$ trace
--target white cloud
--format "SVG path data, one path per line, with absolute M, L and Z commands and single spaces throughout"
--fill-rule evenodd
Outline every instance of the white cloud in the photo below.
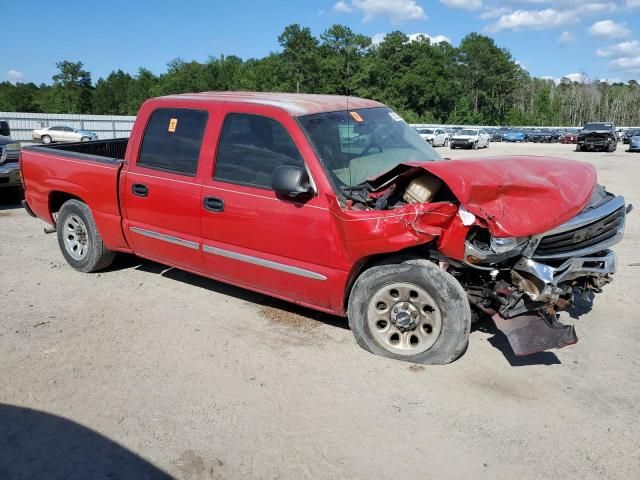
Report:
M 616 70 L 621 70 L 630 73 L 640 73 L 640 55 L 632 56 L 619 58 L 614 60 L 610 62 L 610 67 Z
M 407 34 L 410 42 L 420 41 L 424 39 L 429 40 L 431 44 L 435 44 L 439 43 L 446 42 L 450 44 L 452 43 L 450 38 L 443 35 L 438 35 L 432 36 L 426 33 L 413 33 Z M 378 46 L 384 39 L 386 33 L 376 33 L 371 37 L 373 46 Z
M 487 19 L 496 18 L 501 16 L 512 12 L 512 9 L 508 7 L 491 7 L 486 10 L 478 17 L 482 19 Z
M 573 82 L 582 83 L 588 83 L 588 78 L 585 74 L 581 73 L 570 73 L 565 75 L 561 78 L 566 78 Z
M 626 0 L 626 6 L 629 8 L 640 8 L 640 0 Z
M 544 80 L 552 80 L 555 84 L 559 84 L 563 78 L 566 78 L 572 82 L 584 83 L 588 83 L 589 81 L 588 77 L 582 73 L 569 73 L 561 77 L 545 76 L 539 77 Z
M 483 0 L 440 0 L 440 2 L 448 7 L 456 9 L 473 10 L 480 10 L 483 6 Z
M 597 79 L 602 83 L 609 83 L 607 84 L 621 83 L 621 79 L 616 77 L 617 78 L 608 79 L 610 78 L 605 78 Z
M 351 13 L 357 11 L 363 13 L 363 22 L 368 22 L 380 17 L 385 18 L 393 24 L 398 24 L 413 20 L 422 20 L 427 18 L 423 8 L 416 3 L 416 0 L 350 0 L 350 3 L 344 0 L 340 0 L 333 5 L 333 10 L 340 13 Z
M 561 46 L 565 46 L 575 41 L 575 37 L 572 32 L 567 31 L 563 31 L 558 40 L 558 44 Z
M 515 60 L 515 64 L 521 67 L 522 69 L 527 70 L 528 70 L 528 67 L 526 62 L 523 62 L 519 60 Z
M 344 1 L 340 0 L 334 4 L 332 8 L 333 11 L 340 13 L 351 13 L 353 10 L 351 6 Z
M 9 82 L 14 83 L 18 82 L 22 80 L 23 76 L 22 72 L 15 70 L 10 70 L 6 73 L 6 77 Z
M 624 23 L 618 23 L 612 20 L 603 20 L 594 23 L 589 29 L 589 33 L 593 36 L 603 38 L 618 39 L 626 37 L 631 33 Z
M 544 10 L 518 10 L 509 14 L 501 15 L 497 21 L 488 27 L 488 31 L 497 32 L 507 30 L 517 30 L 528 29 L 541 30 L 566 25 L 575 22 L 577 19 L 574 12 L 568 11 L 560 11 L 553 9 L 546 9 Z
M 640 41 L 636 40 L 629 41 L 623 42 L 603 48 L 596 49 L 596 56 L 601 57 L 610 57 L 615 58 L 626 57 L 630 57 L 640 52 Z

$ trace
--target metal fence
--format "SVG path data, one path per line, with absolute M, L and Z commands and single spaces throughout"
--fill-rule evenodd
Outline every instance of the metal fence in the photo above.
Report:
M 96 132 L 99 139 L 108 139 L 128 137 L 135 121 L 136 116 L 92 115 L 60 114 L 37 113 L 0 112 L 0 119 L 8 121 L 11 131 L 11 137 L 19 141 L 32 141 L 32 130 L 52 126 L 66 126 Z

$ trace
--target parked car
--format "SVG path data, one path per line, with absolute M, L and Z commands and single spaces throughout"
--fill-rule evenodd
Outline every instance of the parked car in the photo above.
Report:
M 589 297 L 611 281 L 616 259 L 610 247 L 622 239 L 626 212 L 625 200 L 598 186 L 593 165 L 559 158 L 523 157 L 442 160 L 439 154 L 394 112 L 379 102 L 351 97 L 235 92 L 171 95 L 146 101 L 139 110 L 130 138 L 71 144 L 25 146 L 20 163 L 25 184 L 25 210 L 51 225 L 65 260 L 77 271 L 92 272 L 107 268 L 117 252 L 126 252 L 347 318 L 358 344 L 373 353 L 407 361 L 432 364 L 452 362 L 467 349 L 471 321 L 488 314 L 507 337 L 517 356 L 576 343 L 575 327 L 561 324 L 555 313 L 570 306 L 574 298 Z M 364 147 L 341 149 L 341 136 L 362 136 Z M 468 140 L 481 142 L 481 130 L 461 133 Z M 96 289 L 96 298 L 111 293 Z M 239 328 L 250 328 L 251 318 Z
M 634 136 L 640 135 L 640 129 L 628 129 L 624 134 L 622 138 L 623 145 L 624 144 L 628 144 L 630 143 L 630 139 Z
M 20 144 L 8 136 L 0 135 L 0 189 L 20 187 L 21 186 L 19 166 Z
M 449 142 L 449 135 L 444 129 L 440 128 L 424 128 L 420 127 L 416 129 L 416 130 L 422 138 L 433 146 L 448 146 Z
M 526 141 L 526 137 L 524 132 L 519 130 L 509 130 L 504 132 L 503 131 L 502 137 L 504 142 L 522 142 Z
M 586 123 L 579 135 L 578 135 L 576 151 L 595 150 L 612 152 L 616 150 L 618 141 L 615 127 L 613 123 L 599 122 Z
M 560 140 L 560 133 L 554 130 L 539 129 L 541 130 L 537 130 L 531 131 L 527 137 L 527 141 L 538 143 L 554 143 Z
M 73 142 L 97 140 L 97 133 L 78 129 L 66 126 L 52 126 L 49 127 L 33 130 L 32 135 L 32 139 L 35 141 L 40 141 L 45 144 L 48 144 L 54 142 Z
M 485 129 L 488 134 L 489 134 L 491 143 L 492 142 L 501 142 L 503 141 L 503 137 L 504 131 L 499 129 Z
M 560 138 L 560 142 L 564 144 L 576 144 L 577 142 L 578 133 L 576 131 L 568 130 L 564 132 Z
M 2 120 L 0 120 L 0 137 L 4 136 L 5 137 L 9 137 L 11 136 L 11 132 L 10 127 L 8 121 Z
M 628 151 L 631 152 L 636 152 L 640 151 L 640 131 L 638 134 L 631 137 L 629 141 L 629 147 Z
M 482 129 L 462 129 L 453 135 L 450 140 L 450 145 L 452 149 L 461 148 L 477 149 L 478 148 L 488 148 L 490 144 L 490 136 Z

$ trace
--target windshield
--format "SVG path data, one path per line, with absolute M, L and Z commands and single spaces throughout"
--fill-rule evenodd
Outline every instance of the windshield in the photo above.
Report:
M 411 162 L 427 162 L 441 159 L 438 153 L 411 127 L 394 112 L 385 107 L 332 112 L 304 116 L 299 118 L 300 123 L 310 139 L 320 160 L 336 186 L 343 191 L 347 191 L 346 187 L 355 186 L 392 169 L 400 163 Z
M 457 135 L 468 135 L 473 136 L 478 134 L 477 130 L 465 129 L 464 129 L 458 132 L 457 131 Z
M 584 130 L 612 130 L 612 124 L 608 123 L 589 123 L 584 126 Z
M 433 130 L 431 129 L 418 129 L 418 133 L 423 134 L 433 134 Z

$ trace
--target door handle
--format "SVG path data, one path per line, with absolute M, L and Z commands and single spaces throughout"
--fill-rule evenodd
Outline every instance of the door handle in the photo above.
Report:
M 203 205 L 205 209 L 215 212 L 222 212 L 224 209 L 224 202 L 222 199 L 214 197 L 205 197 L 203 201 Z
M 146 185 L 142 184 L 133 184 L 132 187 L 132 193 L 137 196 L 142 197 L 147 197 L 148 195 L 148 188 Z

